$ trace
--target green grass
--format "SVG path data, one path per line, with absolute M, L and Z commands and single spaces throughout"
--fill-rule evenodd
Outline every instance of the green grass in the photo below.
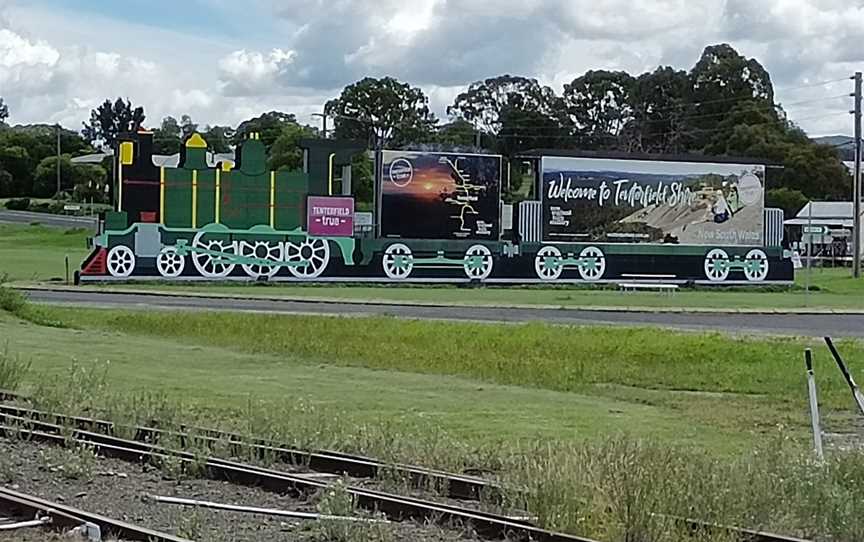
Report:
M 848 429 L 851 404 L 847 390 L 824 348 L 816 343 L 784 339 L 737 338 L 716 334 L 675 333 L 648 329 L 549 326 L 540 324 L 497 326 L 484 324 L 407 321 L 389 318 L 357 319 L 326 317 L 152 312 L 148 313 L 51 308 L 44 315 L 76 329 L 49 329 L 11 320 L 0 324 L 0 332 L 11 337 L 11 349 L 33 359 L 35 366 L 61 372 L 71 360 L 111 360 L 112 376 L 121 386 L 161 390 L 206 408 L 221 407 L 239 408 L 251 396 L 267 400 L 289 397 L 311 400 L 315 405 L 347 411 L 365 421 L 396 415 L 413 423 L 425 420 L 439 424 L 466 439 L 487 442 L 500 437 L 515 441 L 540 437 L 582 439 L 617 431 L 729 451 L 748 445 L 781 424 L 804 442 L 808 424 L 802 356 L 805 345 L 815 347 L 821 402 L 833 430 Z M 864 357 L 864 348 L 852 341 L 841 346 L 854 370 Z
M 44 281 L 65 279 L 65 257 L 69 257 L 70 277 L 88 254 L 86 247 L 87 232 L 81 229 L 63 230 L 37 226 L 0 225 L 0 276 L 6 275 L 10 281 Z

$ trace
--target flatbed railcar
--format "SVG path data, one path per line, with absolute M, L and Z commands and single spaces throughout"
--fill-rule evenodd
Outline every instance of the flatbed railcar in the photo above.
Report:
M 91 240 L 92 250 L 77 275 L 79 281 L 138 280 L 242 280 L 342 282 L 469 282 L 510 284 L 553 283 L 656 282 L 723 284 L 789 283 L 793 278 L 793 266 L 782 246 L 782 211 L 763 208 L 766 166 L 725 159 L 611 156 L 544 151 L 517 158 L 532 168 L 533 198 L 510 204 L 502 202 L 503 185 L 509 181 L 510 164 L 497 155 L 411 151 L 376 152 L 375 201 L 371 212 L 357 212 L 349 184 L 334 183 L 335 157 L 348 164 L 352 154 L 366 151 L 323 139 L 306 145 L 304 171 L 267 171 L 264 146 L 254 133 L 238 147 L 236 163 L 207 164 L 207 143 L 196 133 L 185 143 L 177 168 L 155 166 L 152 157 L 152 132 L 122 135 L 115 151 L 115 210 L 101 216 L 98 234 Z

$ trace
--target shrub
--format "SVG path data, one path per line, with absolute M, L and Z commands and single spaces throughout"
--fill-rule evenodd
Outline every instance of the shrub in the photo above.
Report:
M 31 202 L 29 198 L 19 198 L 8 200 L 5 205 L 8 210 L 14 210 L 25 211 L 29 209 Z

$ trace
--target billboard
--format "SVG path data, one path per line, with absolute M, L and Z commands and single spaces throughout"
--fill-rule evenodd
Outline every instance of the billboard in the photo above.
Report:
M 309 196 L 307 202 L 307 230 L 310 235 L 322 237 L 351 237 L 354 232 L 354 198 L 348 197 Z
M 381 196 L 381 236 L 421 239 L 448 239 L 495 240 L 499 239 L 500 221 L 499 213 L 502 163 L 500 156 L 425 152 L 382 151 L 381 176 L 378 184 Z
M 763 222 L 765 167 L 760 165 L 557 157 L 543 157 L 541 168 L 541 187 L 543 214 L 544 240 L 548 242 L 667 243 L 699 245 L 761 245 L 763 240 Z

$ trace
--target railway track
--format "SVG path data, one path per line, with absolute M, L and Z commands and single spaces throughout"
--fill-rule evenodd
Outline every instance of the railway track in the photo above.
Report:
M 23 433 L 36 440 L 58 445 L 68 445 L 63 427 L 74 427 L 73 441 L 95 446 L 100 454 L 128 461 L 155 461 L 171 456 L 179 459 L 187 465 L 201 462 L 201 458 L 187 452 L 160 447 L 158 443 L 174 437 L 182 446 L 229 442 L 231 446 L 251 451 L 260 457 L 267 457 L 292 465 L 303 465 L 316 472 L 351 476 L 357 478 L 374 478 L 385 469 L 399 474 L 417 487 L 445 488 L 447 495 L 454 499 L 469 500 L 500 496 L 501 487 L 483 479 L 405 465 L 393 465 L 370 458 L 328 451 L 304 451 L 281 446 L 236 434 L 209 429 L 187 428 L 177 432 L 153 427 L 134 427 L 134 440 L 122 439 L 114 435 L 118 426 L 108 421 L 43 412 L 14 405 L 0 404 L 0 433 L 6 435 Z M 399 521 L 409 519 L 450 524 L 469 524 L 482 536 L 493 539 L 506 537 L 523 540 L 593 542 L 586 539 L 539 529 L 529 521 L 501 516 L 471 509 L 360 488 L 353 487 L 348 489 L 361 507 L 385 513 L 390 518 Z M 327 482 L 303 476 L 208 456 L 204 465 L 204 472 L 209 478 L 260 487 L 282 493 L 306 493 L 326 488 Z M 750 530 L 709 524 L 696 520 L 678 519 L 695 532 L 727 532 L 743 542 L 809 542 L 798 538 Z M 0 391 L 0 400 L 21 400 L 19 395 Z
M 77 529 L 84 534 L 87 540 L 100 540 L 105 536 L 123 540 L 149 542 L 190 542 L 188 540 L 96 514 L 6 488 L 0 486 L 0 512 L 12 521 L 0 522 L 0 532 L 15 531 L 22 529 L 38 528 L 64 532 Z

